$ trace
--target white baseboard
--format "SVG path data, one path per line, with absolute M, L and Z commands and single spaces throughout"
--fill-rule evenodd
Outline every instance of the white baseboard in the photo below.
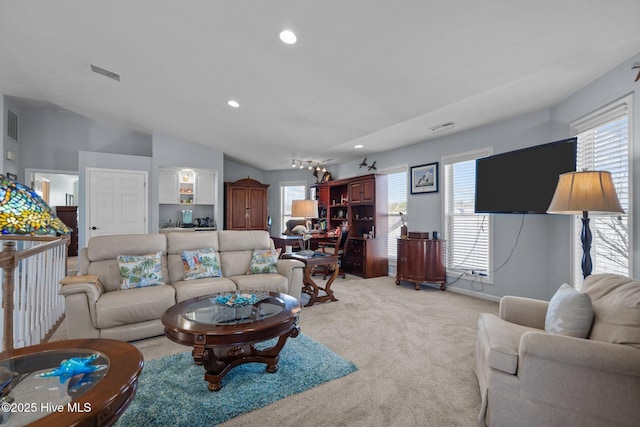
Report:
M 496 296 L 474 291 L 456 287 L 447 287 L 446 290 L 449 291 L 481 299 L 483 299 L 495 302 L 500 302 L 501 297 Z

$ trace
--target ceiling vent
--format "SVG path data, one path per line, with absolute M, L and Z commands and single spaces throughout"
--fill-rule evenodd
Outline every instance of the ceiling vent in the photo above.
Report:
M 429 128 L 433 133 L 434 133 L 452 129 L 455 125 L 455 123 L 453 122 L 448 122 Z
M 12 111 L 8 109 L 7 112 L 7 136 L 14 141 L 18 142 L 18 118 L 17 114 Z
M 117 74 L 113 72 L 94 65 L 90 63 L 91 70 L 96 73 L 107 77 L 117 81 L 120 81 L 120 76 Z

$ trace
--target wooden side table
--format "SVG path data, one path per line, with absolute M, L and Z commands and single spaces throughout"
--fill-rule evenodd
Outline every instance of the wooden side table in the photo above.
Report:
M 0 361 L 0 366 L 19 374 L 20 381 L 13 386 L 8 396 L 19 393 L 23 396 L 31 396 L 28 401 L 19 402 L 18 410 L 12 410 L 11 420 L 14 425 L 47 426 L 109 426 L 115 423 L 129 405 L 135 396 L 138 384 L 138 378 L 143 366 L 143 356 L 135 346 L 118 340 L 92 338 L 58 341 L 15 349 L 8 353 L 6 359 Z M 62 391 L 41 386 L 35 387 L 39 381 L 46 385 L 44 379 L 36 378 L 35 374 L 42 371 L 51 371 L 58 367 L 62 361 L 74 357 L 86 357 L 94 354 L 98 354 L 95 364 L 109 364 L 109 369 L 82 376 L 78 375 L 59 386 Z M 56 384 L 60 382 L 56 378 L 52 381 Z
M 305 264 L 303 282 L 303 292 L 309 295 L 310 299 L 305 307 L 311 306 L 317 302 L 334 301 L 339 301 L 335 297 L 332 290 L 330 289 L 331 285 L 337 276 L 339 271 L 339 255 L 317 253 L 310 257 L 301 256 L 293 253 L 291 254 L 284 254 L 283 258 L 295 259 L 301 261 Z M 312 278 L 312 271 L 317 266 L 326 266 L 333 273 L 326 283 L 325 287 L 320 287 Z M 324 291 L 324 295 L 320 295 L 320 291 Z

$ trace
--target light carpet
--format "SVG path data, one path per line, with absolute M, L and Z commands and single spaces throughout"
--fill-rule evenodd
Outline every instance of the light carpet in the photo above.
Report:
M 204 368 L 194 364 L 190 351 L 146 362 L 139 380 L 139 387 L 133 402 L 120 419 L 117 426 L 194 426 L 215 425 L 242 414 L 265 406 L 275 401 L 311 388 L 328 381 L 345 376 L 356 370 L 355 365 L 339 356 L 325 346 L 300 333 L 297 338 L 290 338 L 281 352 L 277 373 L 266 373 L 266 365 L 261 363 L 247 363 L 234 368 L 222 379 L 222 390 L 215 392 L 208 391 Z M 276 344 L 274 340 L 260 347 Z
M 472 363 L 476 340 L 478 315 L 484 312 L 498 314 L 498 303 L 424 286 L 418 291 L 414 290 L 412 284 L 406 283 L 396 286 L 394 277 L 363 279 L 348 275 L 346 280 L 337 278 L 332 287 L 339 301 L 320 303 L 302 309 L 299 324 L 302 332 L 355 364 L 359 369 L 350 375 L 331 381 L 231 419 L 220 425 L 226 427 L 264 426 L 269 427 L 329 426 L 368 427 L 407 426 L 466 427 L 475 426 L 480 408 L 480 396 L 476 378 L 472 372 Z M 161 336 L 134 342 L 147 360 L 189 350 Z M 66 339 L 63 326 L 56 334 L 57 339 Z

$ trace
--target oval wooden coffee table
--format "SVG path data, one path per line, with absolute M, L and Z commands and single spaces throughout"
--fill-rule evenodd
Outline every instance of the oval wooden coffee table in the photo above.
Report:
M 45 426 L 58 426 L 67 425 L 82 426 L 111 425 L 116 421 L 129 405 L 136 393 L 138 377 L 143 367 L 143 356 L 135 346 L 125 342 L 108 339 L 76 339 L 48 343 L 16 349 L 7 354 L 7 358 L 0 361 L 0 366 L 17 374 L 2 401 L 2 417 L 14 425 Z M 37 374 L 52 371 L 59 367 L 62 361 L 72 358 L 93 356 L 97 357 L 89 365 L 107 365 L 106 368 L 89 373 L 76 375 L 61 382 L 57 376 L 40 378 Z
M 221 380 L 232 368 L 241 364 L 252 362 L 265 363 L 267 372 L 276 373 L 280 352 L 289 337 L 295 338 L 299 334 L 298 319 L 301 305 L 297 299 L 289 295 L 271 292 L 263 294 L 256 304 L 239 307 L 229 307 L 216 302 L 217 294 L 199 297 L 183 301 L 168 309 L 162 317 L 166 336 L 177 343 L 193 347 L 192 355 L 196 364 L 203 365 L 206 372 L 204 377 L 211 391 L 221 390 Z M 257 349 L 256 344 L 278 337 L 277 343 L 271 347 Z M 252 291 L 238 291 L 250 293 Z

